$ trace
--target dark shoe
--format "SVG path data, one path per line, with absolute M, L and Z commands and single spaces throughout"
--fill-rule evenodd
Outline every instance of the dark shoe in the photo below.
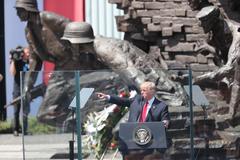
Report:
M 15 136 L 19 136 L 19 135 L 18 131 L 14 131 L 13 134 Z

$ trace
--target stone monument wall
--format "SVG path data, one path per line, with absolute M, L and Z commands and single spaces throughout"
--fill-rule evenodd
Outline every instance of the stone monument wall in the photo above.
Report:
M 205 55 L 195 52 L 194 49 L 200 41 L 207 40 L 210 35 L 204 33 L 203 28 L 199 26 L 199 21 L 195 17 L 199 10 L 194 10 L 190 5 L 189 0 L 109 0 L 109 3 L 117 4 L 117 7 L 124 10 L 124 16 L 116 16 L 118 30 L 125 33 L 125 39 L 130 41 L 143 50 L 154 55 L 157 60 L 159 56 L 165 61 L 168 67 L 180 64 L 178 65 L 190 64 L 193 71 L 193 76 L 216 69 L 216 66 L 213 61 L 213 55 L 209 54 Z M 221 8 L 221 3 L 216 0 L 209 0 L 209 2 Z

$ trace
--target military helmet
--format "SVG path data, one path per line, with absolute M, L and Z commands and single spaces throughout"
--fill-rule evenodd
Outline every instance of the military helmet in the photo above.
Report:
M 220 11 L 217 7 L 213 6 L 208 6 L 203 8 L 197 13 L 196 18 L 202 21 L 209 20 L 210 18 L 210 20 L 214 19 L 220 15 Z
M 16 0 L 15 8 L 23 8 L 28 11 L 33 12 L 39 12 L 37 4 L 37 0 Z
M 65 40 L 69 40 L 72 43 L 89 43 L 94 41 L 94 35 L 93 30 L 91 25 L 85 22 L 71 22 L 67 24 L 65 28 L 63 37 L 61 39 Z

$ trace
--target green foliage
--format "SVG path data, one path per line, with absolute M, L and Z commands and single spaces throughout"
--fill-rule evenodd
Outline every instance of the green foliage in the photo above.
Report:
M 49 134 L 54 133 L 56 132 L 56 128 L 45 124 L 39 123 L 35 117 L 31 117 L 30 116 L 29 121 L 28 131 L 32 133 L 33 134 Z
M 29 122 L 28 127 L 28 132 L 32 133 L 33 134 L 47 134 L 56 133 L 56 128 L 45 124 L 39 123 L 36 118 L 37 117 L 29 117 L 28 122 Z M 0 133 L 12 133 L 12 125 L 11 121 L 0 121 Z
M 0 133 L 11 133 L 12 131 L 11 122 L 7 121 L 0 121 Z

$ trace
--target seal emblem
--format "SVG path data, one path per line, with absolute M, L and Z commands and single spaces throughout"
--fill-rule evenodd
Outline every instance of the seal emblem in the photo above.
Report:
M 134 129 L 133 134 L 133 139 L 135 142 L 136 143 L 139 145 L 144 145 L 148 144 L 151 140 L 152 139 L 152 135 L 150 130 L 147 126 L 143 125 L 139 126 L 138 126 Z

